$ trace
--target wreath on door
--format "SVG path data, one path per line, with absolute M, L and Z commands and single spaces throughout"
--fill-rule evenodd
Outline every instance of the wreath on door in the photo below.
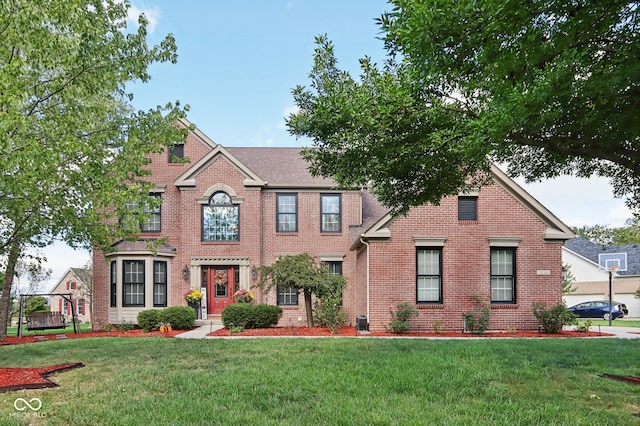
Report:
M 216 270 L 215 283 L 217 285 L 226 285 L 228 281 L 227 276 L 227 271 L 225 270 L 218 270 L 217 272 Z

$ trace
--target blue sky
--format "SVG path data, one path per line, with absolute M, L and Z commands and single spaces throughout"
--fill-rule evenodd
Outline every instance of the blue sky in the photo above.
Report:
M 391 6 L 384 0 L 193 0 L 185 1 L 163 0 L 131 0 L 133 13 L 144 12 L 151 23 L 150 43 L 156 44 L 168 33 L 174 34 L 178 48 L 178 64 L 158 64 L 151 67 L 152 82 L 132 86 L 135 108 L 146 109 L 178 100 L 191 106 L 187 118 L 216 142 L 224 146 L 298 146 L 305 143 L 290 136 L 284 125 L 284 119 L 294 107 L 291 90 L 295 85 L 308 83 L 307 75 L 311 69 L 315 37 L 324 33 L 333 41 L 340 67 L 357 76 L 359 58 L 368 55 L 380 64 L 384 58 L 384 51 L 374 19 Z M 516 180 L 553 213 L 570 226 L 601 224 L 620 227 L 630 215 L 622 200 L 614 200 L 607 180 L 562 178 L 525 186 L 522 179 Z M 72 251 L 66 246 L 58 244 L 44 251 L 49 261 L 46 266 L 53 269 L 51 285 L 59 279 L 68 267 L 82 266 L 89 257 L 86 253 Z

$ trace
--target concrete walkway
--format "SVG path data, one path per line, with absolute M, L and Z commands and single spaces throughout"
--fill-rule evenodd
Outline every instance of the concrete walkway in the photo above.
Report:
M 224 328 L 220 321 L 205 321 L 199 320 L 195 322 L 198 327 L 190 331 L 176 335 L 176 338 L 189 339 L 214 339 L 220 337 L 210 336 L 206 335 L 220 329 Z M 635 327 L 605 326 L 596 326 L 591 327 L 590 332 L 601 332 L 604 334 L 613 334 L 616 336 L 591 337 L 594 338 L 609 338 L 613 337 L 631 339 L 640 339 L 640 328 Z M 435 337 L 431 336 L 428 338 L 437 339 L 447 339 L 443 337 Z M 568 326 L 566 330 L 573 330 L 575 326 Z M 461 338 L 462 339 L 469 339 L 469 337 Z M 387 335 L 385 338 L 389 338 Z
M 200 320 L 196 320 L 196 324 L 198 327 L 190 331 L 176 335 L 176 338 L 191 339 L 209 339 L 216 338 L 213 336 L 207 336 L 207 334 L 211 333 L 217 330 L 224 328 L 221 321 L 217 320 L 210 321 Z

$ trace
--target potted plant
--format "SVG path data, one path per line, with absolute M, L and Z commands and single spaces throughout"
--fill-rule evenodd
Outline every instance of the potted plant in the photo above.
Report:
M 194 309 L 196 313 L 196 318 L 199 318 L 200 309 L 200 305 L 203 295 L 201 291 L 197 289 L 191 289 L 184 292 L 184 297 L 190 307 Z
M 240 289 L 234 293 L 234 300 L 238 303 L 252 303 L 255 297 L 253 293 L 249 290 L 245 289 Z

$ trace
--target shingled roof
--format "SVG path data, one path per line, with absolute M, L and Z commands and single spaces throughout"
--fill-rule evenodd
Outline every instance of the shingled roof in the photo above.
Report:
M 597 264 L 599 263 L 599 254 L 606 253 L 627 253 L 627 271 L 618 271 L 617 274 L 622 275 L 640 275 L 640 244 L 635 244 L 616 246 L 604 246 L 590 241 L 581 237 L 577 237 L 566 241 L 565 246 L 568 249 L 592 261 Z
M 336 185 L 333 180 L 320 177 L 313 177 L 309 171 L 309 164 L 301 157 L 301 148 L 292 148 L 280 147 L 276 148 L 254 147 L 230 147 L 226 150 L 264 180 L 268 182 L 268 187 L 276 187 L 299 188 L 305 187 L 322 188 L 332 188 Z

